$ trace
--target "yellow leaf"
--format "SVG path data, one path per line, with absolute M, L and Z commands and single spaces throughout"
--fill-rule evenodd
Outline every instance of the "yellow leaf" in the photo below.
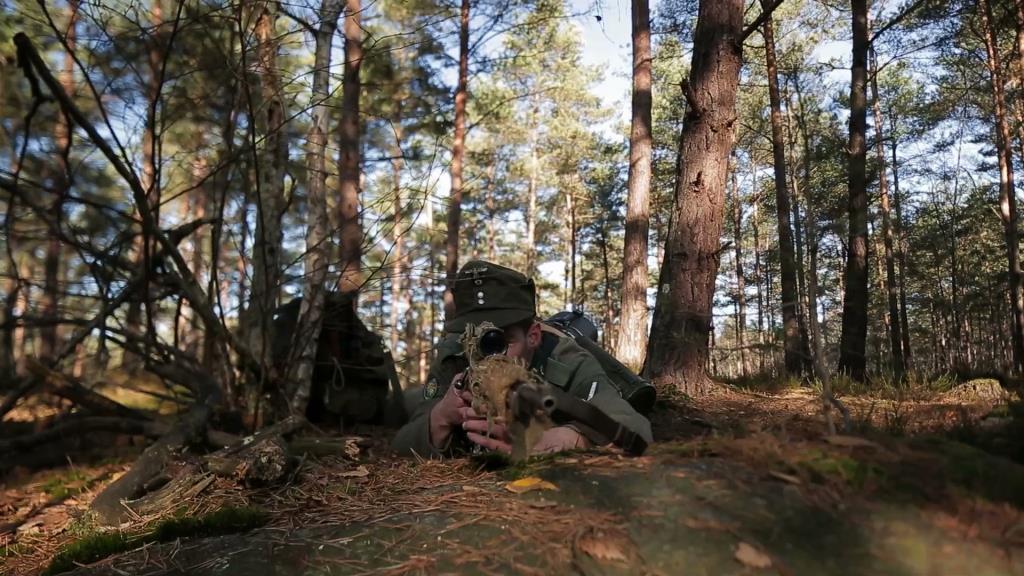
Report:
M 520 494 L 536 490 L 557 490 L 558 488 L 552 483 L 537 477 L 526 477 L 510 482 L 505 485 L 505 489 L 516 494 Z
M 753 568 L 770 568 L 772 565 L 772 560 L 769 556 L 750 545 L 745 542 L 740 542 L 735 552 L 735 558 L 744 565 Z

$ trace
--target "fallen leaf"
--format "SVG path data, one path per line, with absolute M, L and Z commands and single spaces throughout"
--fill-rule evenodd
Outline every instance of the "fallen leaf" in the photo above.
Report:
M 681 471 L 677 471 L 669 473 L 670 476 L 678 478 L 687 478 L 688 476 L 687 472 Z
M 520 494 L 536 490 L 557 490 L 558 488 L 552 483 L 537 477 L 525 477 L 505 484 L 505 489 L 516 494 Z
M 549 500 L 541 499 L 539 500 L 531 501 L 527 503 L 529 507 L 536 508 L 547 508 L 556 507 L 559 503 Z
M 485 491 L 484 489 L 479 487 L 468 485 L 464 485 L 460 488 L 465 492 L 481 492 Z
M 340 476 L 344 478 L 360 478 L 365 477 L 369 475 L 369 471 L 366 467 L 362 465 L 353 470 L 341 473 Z
M 584 534 L 578 541 L 578 546 L 581 551 L 599 561 L 605 561 L 626 562 L 628 559 L 624 549 L 622 539 L 615 538 L 598 531 L 594 531 Z
M 769 475 L 775 478 L 791 484 L 798 485 L 802 483 L 801 479 L 799 477 L 781 472 L 775 471 L 770 471 Z
M 352 460 L 356 460 L 360 457 L 361 450 L 357 439 L 351 438 L 345 439 L 344 452 L 345 456 Z
M 772 559 L 767 555 L 745 542 L 740 542 L 735 552 L 735 558 L 741 563 L 746 566 L 754 568 L 770 568 L 772 565 Z
M 833 435 L 824 437 L 825 442 L 835 446 L 848 447 L 860 447 L 881 448 L 879 444 L 863 438 L 853 436 L 839 435 Z

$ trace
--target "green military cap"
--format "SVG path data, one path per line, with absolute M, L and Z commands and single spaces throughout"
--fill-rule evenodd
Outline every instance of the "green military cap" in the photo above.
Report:
M 521 273 L 506 267 L 480 260 L 473 260 L 465 264 L 457 274 L 452 289 L 455 310 L 451 317 L 447 319 L 445 326 L 446 332 L 462 332 L 468 323 L 477 324 L 486 320 L 500 327 L 505 327 L 536 316 L 535 288 L 534 281 Z

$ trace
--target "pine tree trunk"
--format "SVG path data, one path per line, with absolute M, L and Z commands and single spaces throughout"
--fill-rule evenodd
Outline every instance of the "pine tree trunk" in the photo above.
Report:
M 805 204 L 805 225 L 808 256 L 806 303 L 812 364 L 816 378 L 821 382 L 827 381 L 829 376 L 825 363 L 823 352 L 823 337 L 818 318 L 818 264 L 819 250 L 816 207 L 810 186 L 811 174 L 810 135 L 807 126 L 800 83 L 793 78 L 793 85 L 797 100 L 797 122 L 802 142 L 802 176 Z
M 61 283 L 60 274 L 63 246 L 57 234 L 51 233 L 46 243 L 46 251 L 44 259 L 44 282 L 43 295 L 40 305 L 40 310 L 44 323 L 40 331 L 40 340 L 39 357 L 44 361 L 52 359 L 58 348 L 58 326 Z M 54 179 L 55 184 L 54 195 L 49 211 L 52 226 L 59 228 L 63 219 L 64 202 L 70 186 L 70 171 L 69 160 L 71 141 L 71 135 L 68 115 L 58 113 L 54 137 L 56 152 L 54 160 L 56 173 Z M 78 17 L 78 0 L 69 0 L 68 5 L 68 21 L 65 38 L 67 47 L 60 76 L 60 81 L 65 92 L 70 95 L 75 94 L 74 61 L 72 54 L 76 45 L 76 24 Z
M 530 116 L 529 124 L 530 134 L 530 163 L 527 191 L 528 197 L 527 212 L 526 265 L 525 275 L 532 278 L 536 272 L 536 234 L 538 183 L 539 173 L 538 140 L 537 134 L 539 129 L 537 125 L 538 107 L 535 100 Z
M 189 219 L 205 219 L 210 200 L 208 186 L 206 182 L 210 175 L 209 164 L 206 157 L 199 153 L 192 163 L 192 183 L 193 189 L 189 196 L 189 203 L 192 208 L 188 216 Z M 190 239 L 191 260 L 190 265 L 197 282 L 202 286 L 203 278 L 203 272 L 206 265 L 205 248 L 210 243 L 207 239 L 209 232 L 206 226 L 194 232 Z M 201 322 L 191 305 L 188 303 L 189 319 L 184 337 L 186 351 L 200 358 L 201 333 L 200 332 Z M 203 142 L 203 134 L 197 133 L 197 141 Z M 205 293 L 212 295 L 212 290 Z
M 15 334 L 17 329 L 13 321 L 15 317 L 20 291 L 20 287 L 15 279 L 16 275 L 14 270 L 10 270 L 8 274 L 3 281 L 3 292 L 4 296 L 2 321 L 4 326 L 0 330 L 0 389 L 12 382 L 16 372 L 16 362 L 15 358 L 16 342 Z M 8 238 L 9 246 L 14 254 L 14 247 Z M 15 262 L 11 261 L 10 266 L 16 266 Z
M 613 306 L 611 280 L 610 263 L 608 245 L 608 230 L 601 225 L 599 238 L 601 253 L 604 287 L 604 330 L 602 331 L 603 345 L 606 349 L 615 349 L 616 342 L 614 340 L 612 327 L 614 323 L 615 313 Z M 621 337 L 621 330 L 618 335 Z
M 257 179 L 256 226 L 252 250 L 252 265 L 253 269 L 248 316 L 247 336 L 250 348 L 264 370 L 270 366 L 270 332 L 279 289 L 281 251 L 283 238 L 281 224 L 284 202 L 284 179 L 287 157 L 287 143 L 285 133 L 285 109 L 277 62 L 278 44 L 276 30 L 276 3 L 266 2 L 256 7 L 257 73 L 260 79 L 261 91 L 260 107 L 257 113 L 257 130 L 263 137 L 264 146 L 259 156 Z M 248 417 L 253 419 L 250 424 L 258 426 L 262 420 L 263 412 L 259 404 L 259 395 L 264 383 L 258 378 L 250 378 L 247 396 Z
M 733 204 L 733 226 L 735 269 L 737 288 L 736 298 L 738 310 L 736 324 L 737 343 L 740 352 L 741 372 L 745 378 L 749 372 L 745 339 L 746 317 L 746 307 L 745 280 L 743 271 L 742 248 L 742 196 L 738 184 L 736 167 L 734 166 L 732 172 L 732 187 L 734 195 Z
M 30 356 L 29 347 L 31 336 L 23 323 L 18 323 L 14 329 L 13 340 L 15 367 L 15 373 L 24 373 L 26 359 Z M 23 313 L 29 309 L 29 305 L 33 300 L 33 287 L 31 283 L 23 281 L 15 293 L 15 307 Z M 21 269 L 19 273 L 20 278 L 27 279 L 35 277 L 35 261 L 29 258 L 23 258 L 20 265 Z
M 845 291 L 840 348 L 839 371 L 858 381 L 864 381 L 866 366 L 865 350 L 867 331 L 868 304 L 867 223 L 868 203 L 866 181 L 866 105 L 867 55 L 869 40 L 867 0 L 852 0 L 853 44 L 852 57 L 849 131 L 849 167 L 848 194 L 849 234 L 846 269 L 844 277 Z
M 292 350 L 295 360 L 290 367 L 290 380 L 295 389 L 290 399 L 292 411 L 301 415 L 306 413 L 312 388 L 312 380 L 325 303 L 325 285 L 330 258 L 330 235 L 326 193 L 327 169 L 326 156 L 327 136 L 330 130 L 328 117 L 329 111 L 331 52 L 333 39 L 343 7 L 342 0 L 323 0 L 319 10 L 319 25 L 316 35 L 311 110 L 312 121 L 307 134 L 307 152 L 306 163 L 308 178 L 307 223 L 305 243 L 303 295 Z
M 497 240 L 496 235 L 495 224 L 496 210 L 494 193 L 495 185 L 495 177 L 497 166 L 496 158 L 487 169 L 488 181 L 485 200 L 488 220 L 487 225 L 488 242 L 487 255 L 488 260 L 493 262 L 496 256 L 497 249 L 496 246 Z
M 160 0 L 153 0 L 150 15 L 152 28 L 147 55 L 149 72 L 146 84 L 146 116 L 142 139 L 142 164 L 141 185 L 146 192 L 147 202 L 156 227 L 160 226 L 160 183 L 157 177 L 155 141 L 157 100 L 159 96 L 160 84 L 159 74 L 162 67 L 162 52 L 158 40 L 163 22 Z M 144 230 L 135 240 L 135 263 L 146 271 L 147 280 L 139 294 L 139 298 L 132 301 L 127 312 L 125 329 L 129 334 L 140 335 L 142 322 L 141 314 L 143 303 L 148 307 L 149 286 L 148 286 L 150 254 L 153 248 L 152 240 Z M 139 358 L 125 350 L 123 364 L 132 369 L 139 367 Z M 141 220 L 141 208 L 136 206 L 135 216 Z
M 400 144 L 402 140 L 401 114 L 402 106 L 401 101 L 396 98 L 395 105 L 396 113 L 391 124 L 394 131 L 395 142 L 392 151 L 392 158 L 391 162 L 393 185 L 393 217 L 392 240 L 393 246 L 391 251 L 392 265 L 390 282 L 391 286 L 390 311 L 389 315 L 390 335 L 390 345 L 392 352 L 397 354 L 400 332 L 399 328 L 400 314 L 406 292 L 404 288 L 405 274 L 404 231 L 403 205 L 401 175 L 401 158 L 402 152 Z
M 757 334 L 758 346 L 757 350 L 758 360 L 758 373 L 763 374 L 765 370 L 764 346 L 765 342 L 764 321 L 764 295 L 762 289 L 763 277 L 761 263 L 760 225 L 759 218 L 760 196 L 756 189 L 756 171 L 752 171 L 752 188 L 754 188 L 754 195 L 752 199 L 753 209 L 751 217 L 751 223 L 754 239 L 754 274 L 757 305 Z
M 978 0 L 978 11 L 981 17 L 989 71 L 992 83 L 992 93 L 996 119 L 996 144 L 999 162 L 1000 180 L 1000 215 L 1004 225 L 1004 234 L 1008 257 L 1008 271 L 1012 336 L 1013 372 L 1024 371 L 1024 294 L 1021 283 L 1022 278 L 1019 254 L 1018 223 L 1013 167 L 1012 142 L 1006 112 L 1005 86 L 998 48 L 992 26 L 992 11 L 988 0 Z
M 807 193 L 807 188 L 799 183 L 797 176 L 797 162 L 796 157 L 797 141 L 792 127 L 793 121 L 791 110 L 791 97 L 784 82 L 780 88 L 782 99 L 786 104 L 784 115 L 784 126 L 786 138 L 786 154 L 791 195 L 792 220 L 795 246 L 798 305 L 798 320 L 801 344 L 801 358 L 804 374 L 813 374 L 814 364 L 808 324 L 808 305 L 806 279 L 805 237 L 799 202 L 801 195 Z
M 893 177 L 893 205 L 895 213 L 894 225 L 898 242 L 897 260 L 898 266 L 900 310 L 900 316 L 903 358 L 905 367 L 908 371 L 912 369 L 912 357 L 906 295 L 906 262 L 907 242 L 905 232 L 899 183 L 899 167 L 898 162 L 895 118 L 891 122 L 891 132 L 893 136 L 891 155 L 892 159 L 891 166 Z
M 444 298 L 446 314 L 454 313 L 454 303 L 451 291 L 458 271 L 460 221 L 463 192 L 463 169 L 465 153 L 466 121 L 466 110 L 468 98 L 468 70 L 469 48 L 470 0 L 461 0 L 460 12 L 459 59 L 458 83 L 455 98 L 455 120 L 451 170 L 451 193 L 447 216 L 446 257 L 446 278 L 447 284 Z
M 783 122 L 775 51 L 773 22 L 770 16 L 763 25 L 763 35 L 765 40 L 766 62 L 771 112 L 772 142 L 774 168 L 781 275 L 781 292 L 784 335 L 784 359 L 786 374 L 797 376 L 803 373 L 804 362 L 801 356 L 801 345 L 798 306 L 799 299 L 792 231 L 790 219 L 791 213 L 790 195 L 788 185 Z M 768 10 L 768 0 L 761 0 L 762 10 Z
M 630 139 L 630 161 L 628 173 L 628 199 L 625 231 L 620 324 L 616 352 L 617 358 L 632 369 L 639 370 L 643 364 L 648 342 L 647 325 L 647 289 L 649 285 L 649 273 L 647 264 L 649 225 L 649 203 L 652 157 L 652 99 L 650 17 L 648 0 L 632 0 L 633 83 L 632 94 L 632 119 Z
M 879 185 L 885 267 L 885 282 L 888 304 L 890 345 L 892 356 L 894 377 L 898 381 L 903 379 L 906 369 L 903 353 L 902 327 L 899 309 L 896 272 L 895 268 L 893 227 L 891 221 L 888 183 L 886 171 L 886 156 L 884 148 L 884 128 L 877 82 L 878 67 L 876 54 L 872 53 L 872 61 L 871 84 L 876 144 L 876 156 L 879 167 Z
M 743 22 L 743 2 L 739 0 L 702 0 L 700 4 L 690 79 L 685 89 L 690 103 L 679 144 L 680 170 L 677 179 L 672 221 L 663 262 L 648 354 L 650 373 L 657 383 L 694 395 L 706 392 L 711 385 L 705 370 L 708 357 L 708 341 L 712 329 L 712 301 L 720 257 L 720 247 L 728 158 L 733 142 L 737 88 L 741 63 L 741 38 Z
M 340 152 L 339 165 L 340 199 L 339 204 L 341 245 L 340 250 L 340 269 L 339 290 L 352 298 L 353 307 L 357 305 L 357 295 L 362 286 L 361 260 L 363 235 L 359 215 L 361 155 L 360 93 L 361 89 L 360 71 L 363 58 L 361 18 L 362 14 L 361 0 L 346 0 L 347 8 L 344 24 L 344 61 L 341 113 L 339 127 L 339 144 Z
M 576 182 L 570 181 L 565 190 L 566 210 L 566 217 L 569 223 L 569 228 L 566 243 L 565 280 L 566 285 L 565 296 L 565 309 L 569 310 L 577 303 L 576 284 L 576 237 L 577 233 L 576 226 L 574 194 Z

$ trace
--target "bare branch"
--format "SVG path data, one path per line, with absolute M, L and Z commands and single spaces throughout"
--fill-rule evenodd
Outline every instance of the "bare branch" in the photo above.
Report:
M 775 0 L 771 5 L 767 6 L 757 18 L 743 30 L 738 43 L 742 45 L 746 40 L 754 31 L 759 29 L 772 14 L 785 0 Z

